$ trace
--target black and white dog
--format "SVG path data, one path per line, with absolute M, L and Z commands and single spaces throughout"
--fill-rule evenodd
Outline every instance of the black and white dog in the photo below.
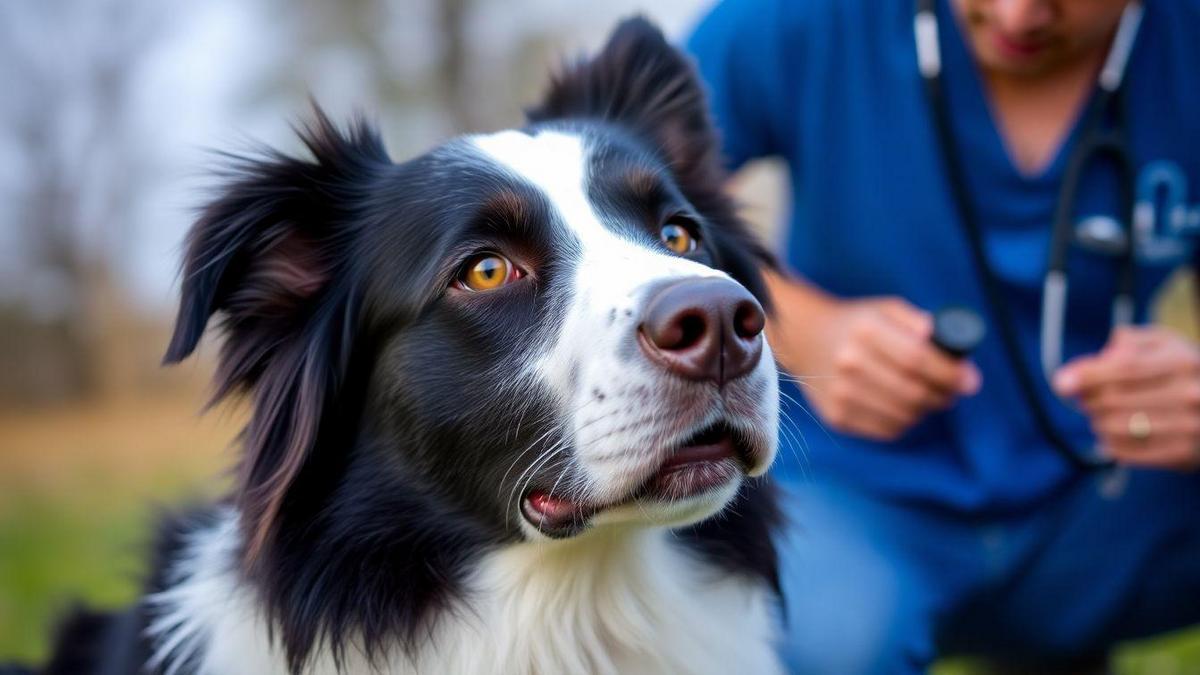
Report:
M 723 196 L 716 141 L 700 85 L 688 61 L 643 19 L 621 24 L 598 56 L 565 69 L 520 130 L 457 138 L 403 164 L 392 163 L 372 128 L 360 122 L 343 133 L 319 112 L 303 134 L 311 160 L 275 154 L 240 162 L 190 234 L 179 319 L 165 360 L 175 363 L 193 352 L 213 314 L 223 321 L 217 398 L 244 392 L 253 402 L 235 494 L 229 501 L 166 527 L 146 598 L 125 613 L 79 616 L 64 626 L 51 672 L 248 674 L 325 673 L 766 673 L 778 670 L 772 647 L 776 576 L 770 533 L 776 510 L 762 476 L 775 455 L 778 407 L 775 364 L 763 335 L 765 291 L 757 268 L 769 262 Z

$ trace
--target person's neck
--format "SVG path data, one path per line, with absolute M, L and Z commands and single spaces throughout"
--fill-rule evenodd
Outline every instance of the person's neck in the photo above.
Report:
M 1053 160 L 1068 135 L 1079 112 L 1088 100 L 1108 50 L 1107 40 L 1095 48 L 1038 73 L 1016 73 L 990 67 L 978 61 L 985 91 L 997 123 L 998 129 L 1014 166 L 1024 175 L 1035 175 L 1042 172 Z
M 1081 88 L 1090 89 L 1096 79 L 1108 52 L 1108 42 L 1071 59 L 1036 73 L 1025 73 L 1011 72 L 988 66 L 977 61 L 986 86 L 991 94 L 1002 94 L 1011 96 L 1036 98 L 1051 92 L 1065 88 Z

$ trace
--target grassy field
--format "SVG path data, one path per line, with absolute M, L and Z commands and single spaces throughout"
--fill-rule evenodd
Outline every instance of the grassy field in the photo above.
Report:
M 201 391 L 170 392 L 52 410 L 0 414 L 0 661 L 42 659 L 53 619 L 77 600 L 104 607 L 127 603 L 137 590 L 146 545 L 156 515 L 163 508 L 214 495 L 220 488 L 231 441 L 239 425 L 238 416 L 216 411 L 200 419 Z
M 142 571 L 143 551 L 158 509 L 209 497 L 221 491 L 223 471 L 232 463 L 231 442 L 242 422 L 242 412 L 217 410 L 200 417 L 203 393 L 198 386 L 184 386 L 51 410 L 0 412 L 0 664 L 11 659 L 36 661 L 44 658 L 52 620 L 77 600 L 100 606 L 115 606 L 132 600 Z M 1121 648 L 1116 657 L 1116 672 L 1126 675 L 1200 675 L 1200 629 Z M 1195 327 L 1189 292 L 1178 288 L 1165 302 L 1170 323 L 1188 329 Z M 939 663 L 936 675 L 960 675 L 977 672 L 969 663 Z

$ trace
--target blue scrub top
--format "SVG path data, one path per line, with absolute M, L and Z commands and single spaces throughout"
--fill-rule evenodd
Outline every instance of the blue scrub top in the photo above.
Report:
M 780 156 L 788 163 L 794 200 L 783 258 L 794 271 L 840 297 L 898 295 L 929 311 L 952 303 L 977 307 L 994 327 L 944 173 L 915 54 L 912 0 L 729 0 L 715 7 L 696 29 L 687 46 L 699 63 L 731 168 L 757 157 Z M 786 402 L 784 410 L 803 438 L 785 432 L 776 471 L 784 478 L 829 474 L 890 498 L 929 503 L 969 513 L 1009 512 L 1038 504 L 1078 475 L 1039 433 L 994 329 L 973 355 L 985 379 L 980 393 L 926 419 L 895 443 L 875 443 L 821 428 L 809 414 Z M 1049 166 L 1038 175 L 1023 175 L 1012 164 L 990 111 L 981 79 L 948 0 L 938 2 L 944 87 L 967 183 L 991 262 L 1013 313 L 1026 368 L 1035 375 L 1041 398 L 1059 431 L 1077 447 L 1091 451 L 1095 444 L 1085 416 L 1052 394 L 1038 364 L 1041 295 L 1053 214 L 1069 151 L 1079 142 L 1078 124 Z M 1142 196 L 1156 206 L 1157 220 L 1138 239 L 1137 301 L 1139 321 L 1146 321 L 1150 299 L 1172 271 L 1192 260 L 1200 216 L 1200 4 L 1197 0 L 1149 0 L 1126 74 L 1127 133 Z M 1074 246 L 1069 255 L 1070 287 L 1064 358 L 1097 351 L 1107 339 L 1117 267 L 1113 258 Z M 1077 217 L 1117 213 L 1114 171 L 1098 162 L 1083 178 Z M 795 385 L 783 384 L 785 394 L 811 408 Z

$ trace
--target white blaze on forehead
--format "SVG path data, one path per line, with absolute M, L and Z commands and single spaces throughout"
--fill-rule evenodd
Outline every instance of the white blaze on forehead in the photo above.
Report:
M 646 281 L 651 278 L 681 276 L 725 276 L 722 272 L 624 238 L 604 226 L 587 195 L 589 154 L 581 136 L 561 132 L 545 131 L 532 135 L 517 131 L 505 131 L 494 134 L 471 137 L 471 141 L 490 158 L 522 178 L 545 195 L 561 220 L 578 239 L 585 258 L 609 258 L 609 265 L 616 260 L 650 266 L 629 281 Z M 592 270 L 596 273 L 627 272 L 628 269 Z
M 587 197 L 585 186 L 587 155 L 582 139 L 577 136 L 553 132 L 543 132 L 533 136 L 517 131 L 505 131 L 500 133 L 472 137 L 474 144 L 493 160 L 520 176 L 544 193 L 564 222 L 582 238 L 594 233 L 592 225 L 601 226 Z

